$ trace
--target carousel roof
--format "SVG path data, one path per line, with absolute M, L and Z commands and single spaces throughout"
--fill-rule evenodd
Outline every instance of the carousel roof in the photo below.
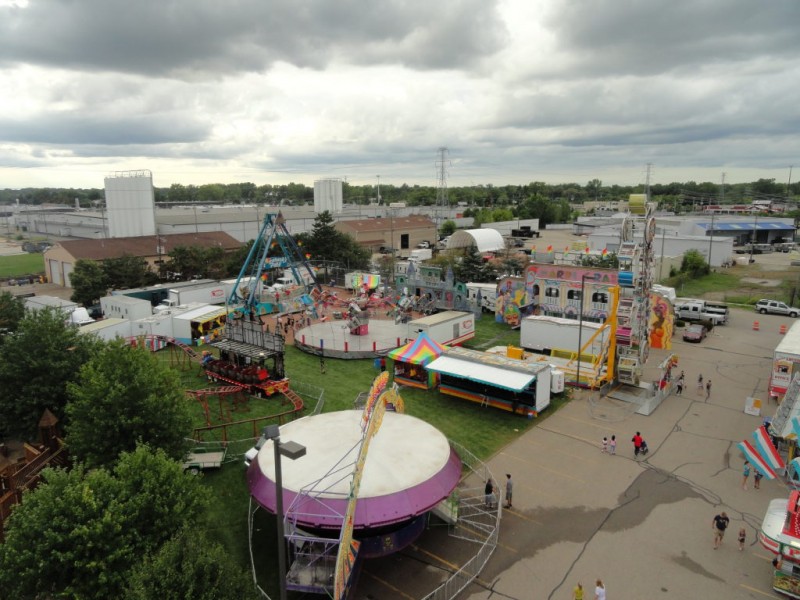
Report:
M 406 363 L 425 365 L 445 352 L 447 348 L 433 340 L 424 332 L 420 332 L 417 338 L 407 344 L 389 352 L 388 357 L 393 360 Z

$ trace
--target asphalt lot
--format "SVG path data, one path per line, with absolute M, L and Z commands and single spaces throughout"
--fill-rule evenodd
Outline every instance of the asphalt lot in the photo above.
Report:
M 699 599 L 780 598 L 771 588 L 771 554 L 759 546 L 756 536 L 770 499 L 789 497 L 785 486 L 779 481 L 762 481 L 761 490 L 741 489 L 742 457 L 736 444 L 750 435 L 777 406 L 765 404 L 773 350 L 780 340 L 780 325 L 792 326 L 793 319 L 736 309 L 729 325 L 716 328 L 702 344 L 683 343 L 678 330 L 672 342 L 688 384 L 682 396 L 670 395 L 649 417 L 621 409 L 618 402 L 587 392 L 542 421 L 487 462 L 497 481 L 508 471 L 515 479 L 514 508 L 503 512 L 499 545 L 479 578 L 459 597 L 463 599 L 570 599 L 574 585 L 582 581 L 587 599 L 592 600 L 595 579 L 602 578 L 611 600 L 652 598 Z M 445 527 L 431 528 L 414 546 L 382 561 L 370 561 L 358 584 L 357 599 L 421 598 L 461 564 L 456 557 L 470 557 L 470 548 L 447 536 Z M 721 549 L 713 550 L 712 518 L 724 510 L 732 520 Z M 635 459 L 630 439 L 639 430 L 651 448 L 645 459 Z M 763 399 L 762 418 L 743 413 L 747 396 Z M 616 457 L 601 453 L 601 439 L 615 434 L 619 442 Z M 710 400 L 695 390 L 698 373 L 713 381 Z M 736 535 L 741 526 L 748 532 L 745 550 L 739 552 Z M 658 364 L 669 352 L 652 350 L 649 365 Z M 752 330 L 754 319 L 760 322 L 760 331 Z
M 658 598 L 750 598 L 781 597 L 771 591 L 771 556 L 755 539 L 770 499 L 788 496 L 785 486 L 777 481 L 762 481 L 761 490 L 741 489 L 742 458 L 736 444 L 747 437 L 761 424 L 761 418 L 744 414 L 745 398 L 751 395 L 765 400 L 773 350 L 780 340 L 780 324 L 792 325 L 792 318 L 756 315 L 752 311 L 734 310 L 731 324 L 715 329 L 703 344 L 685 344 L 677 333 L 672 343 L 688 382 L 683 396 L 669 396 L 651 416 L 623 415 L 617 410 L 596 410 L 606 401 L 584 394 L 499 453 L 488 464 L 495 475 L 511 472 L 515 479 L 514 509 L 504 511 L 499 545 L 478 582 L 461 597 L 529 599 L 569 598 L 577 581 L 593 594 L 595 578 L 603 579 L 611 599 Z M 721 549 L 713 550 L 711 521 L 723 509 L 732 521 Z M 640 430 L 652 450 L 645 459 L 635 459 L 630 438 Z M 601 437 L 614 434 L 619 441 L 616 457 L 601 453 Z M 713 380 L 710 400 L 695 391 L 698 373 Z M 735 537 L 741 526 L 747 529 L 746 549 L 740 553 Z M 649 363 L 659 362 L 666 352 L 653 351 Z M 775 404 L 764 407 L 762 415 L 775 413 Z M 751 329 L 756 318 L 761 331 Z

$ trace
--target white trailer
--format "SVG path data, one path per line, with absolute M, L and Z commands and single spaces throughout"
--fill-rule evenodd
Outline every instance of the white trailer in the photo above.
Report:
M 579 336 L 580 338 L 580 345 L 585 346 L 596 332 L 601 328 L 603 324 L 584 321 L 581 334 L 578 320 L 546 316 L 531 316 L 523 319 L 521 323 L 520 336 L 520 346 L 535 352 L 548 354 L 552 351 L 561 350 L 576 354 L 579 349 Z M 607 328 L 596 336 L 590 347 L 584 352 L 596 356 L 601 354 L 606 343 L 608 334 Z
M 769 385 L 769 395 L 782 400 L 795 374 L 800 372 L 800 321 L 794 323 L 774 350 L 772 370 Z
M 176 305 L 184 305 L 195 302 L 218 305 L 225 304 L 232 288 L 221 282 L 216 282 L 212 284 L 200 284 L 196 286 L 190 286 L 179 288 L 173 288 L 169 290 L 169 299 L 176 302 Z
M 456 311 L 446 311 L 408 322 L 408 339 L 414 339 L 423 331 L 427 333 L 430 338 L 441 344 L 450 345 L 459 345 L 468 340 L 473 338 L 475 334 L 475 318 L 473 313 Z
M 418 262 L 425 260 L 428 260 L 432 258 L 432 249 L 428 248 L 420 248 L 411 250 L 409 257 L 409 261 Z
M 120 295 L 113 295 L 100 298 L 100 303 L 103 314 L 107 319 L 114 318 L 118 318 L 130 320 L 135 320 L 148 317 L 152 314 L 152 306 L 149 300 L 135 297 Z
M 480 292 L 480 306 L 483 311 L 494 313 L 496 307 L 497 285 L 490 283 L 466 283 L 468 299 L 474 305 L 478 306 L 478 295 Z
M 106 318 L 81 327 L 79 331 L 83 334 L 94 334 L 106 341 L 111 341 L 117 338 L 128 339 L 132 336 L 132 320 L 125 318 Z M 143 301 L 148 304 L 148 312 L 149 310 L 149 302 Z

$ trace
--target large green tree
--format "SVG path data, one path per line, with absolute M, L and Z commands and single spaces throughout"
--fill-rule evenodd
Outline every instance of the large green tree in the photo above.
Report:
M 66 411 L 68 419 L 66 439 L 72 453 L 89 467 L 112 464 L 121 452 L 133 450 L 138 442 L 142 442 L 163 450 L 171 457 L 180 459 L 184 450 L 184 439 L 190 432 L 191 419 L 177 373 L 147 350 L 129 346 L 120 341 L 110 343 L 106 351 L 96 355 L 81 368 L 78 378 L 68 385 L 69 400 Z
M 315 218 L 314 224 L 310 235 L 304 237 L 304 248 L 311 256 L 311 260 L 320 259 L 339 263 L 345 268 L 358 270 L 368 268 L 371 257 L 369 250 L 360 246 L 352 237 L 336 230 L 333 224 L 333 217 L 328 211 L 324 211 Z
M 24 300 L 13 295 L 6 291 L 0 292 L 0 340 L 6 334 L 15 332 L 25 313 L 25 307 Z
M 247 572 L 238 567 L 222 546 L 209 540 L 200 532 L 193 528 L 187 527 L 161 547 L 159 551 L 136 565 L 131 575 L 125 597 L 129 600 L 183 600 L 189 598 L 193 600 L 240 600 L 257 597 L 252 581 Z
M 124 289 L 147 286 L 157 282 L 157 275 L 151 271 L 147 262 L 144 258 L 128 255 L 124 255 L 119 257 L 107 259 L 103 261 L 103 269 L 110 289 Z
M 30 439 L 36 434 L 38 421 L 46 407 L 59 419 L 63 419 L 67 400 L 66 388 L 68 383 L 77 379 L 80 368 L 101 350 L 105 344 L 93 336 L 79 333 L 77 326 L 66 325 L 63 313 L 54 309 L 47 308 L 37 311 L 27 311 L 19 324 L 15 336 L 6 336 L 0 350 L 0 436 Z
M 41 598 L 100 599 L 121 597 L 133 566 L 139 563 L 142 557 L 155 552 L 186 525 L 199 518 L 207 501 L 198 479 L 184 474 L 180 465 L 161 452 L 142 446 L 131 453 L 123 454 L 114 469 L 85 469 L 81 464 L 70 471 L 51 469 L 44 470 L 42 485 L 25 496 L 25 501 L 14 510 L 9 520 L 5 543 L 0 546 L 0 596 L 4 598 L 35 599 Z
M 86 306 L 90 306 L 97 303 L 101 297 L 105 296 L 109 287 L 106 275 L 102 265 L 92 260 L 79 259 L 76 263 L 70 278 L 73 290 L 71 300 Z

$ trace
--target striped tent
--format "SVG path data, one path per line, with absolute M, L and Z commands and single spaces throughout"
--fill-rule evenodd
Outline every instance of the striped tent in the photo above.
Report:
M 388 356 L 394 363 L 394 379 L 396 383 L 422 389 L 433 389 L 438 383 L 438 374 L 426 371 L 425 366 L 444 352 L 448 348 L 431 339 L 425 332 L 421 332 L 413 341 L 390 352 Z

